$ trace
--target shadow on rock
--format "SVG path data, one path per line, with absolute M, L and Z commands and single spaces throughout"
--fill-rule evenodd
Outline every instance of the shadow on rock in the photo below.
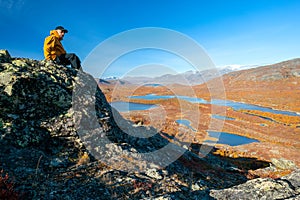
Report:
M 205 146 L 197 144 L 188 145 L 189 150 L 183 145 L 171 143 L 165 133 L 159 132 L 152 127 L 138 126 L 122 117 L 119 113 L 110 106 L 94 78 L 86 73 L 57 65 L 49 65 L 45 62 L 26 59 L 12 59 L 7 52 L 0 51 L 0 100 L 1 104 L 0 121 L 0 166 L 12 175 L 15 179 L 15 186 L 23 195 L 24 199 L 140 199 L 144 198 L 153 199 L 210 199 L 209 193 L 211 189 L 220 189 L 243 183 L 247 181 L 245 170 L 266 166 L 269 163 L 262 163 L 253 159 L 236 159 L 219 157 L 210 153 L 203 156 L 201 150 Z M 215 148 L 206 146 L 211 150 Z

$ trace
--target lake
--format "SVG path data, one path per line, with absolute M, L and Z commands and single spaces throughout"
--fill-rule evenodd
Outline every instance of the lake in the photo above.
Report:
M 243 109 L 248 110 L 256 110 L 260 111 L 286 115 L 293 116 L 300 116 L 300 114 L 293 112 L 286 111 L 276 110 L 270 108 L 259 106 L 243 103 L 236 102 L 228 100 L 222 100 L 214 99 L 210 101 L 207 101 L 203 99 L 195 97 L 182 96 L 168 95 L 161 95 L 150 94 L 143 96 L 132 96 L 129 98 L 135 99 L 154 100 L 161 99 L 165 99 L 176 98 L 188 101 L 194 103 L 199 103 L 208 104 L 231 107 L 235 110 L 239 110 Z M 226 144 L 232 146 L 247 144 L 254 142 L 260 142 L 257 140 L 246 137 L 228 133 L 224 132 L 218 132 L 208 131 L 209 136 L 218 139 L 217 143 L 222 144 Z M 110 104 L 120 112 L 126 112 L 140 110 L 148 110 L 157 107 L 156 105 L 152 104 L 145 104 L 125 102 L 113 102 Z M 176 120 L 177 123 L 182 124 L 186 126 L 194 131 L 197 131 L 190 125 L 190 121 L 185 119 Z M 235 120 L 234 118 L 230 118 L 225 116 L 212 114 L 212 117 L 217 119 L 228 120 Z M 205 140 L 204 143 L 216 143 L 215 141 Z
M 193 130 L 194 131 L 196 131 L 196 129 L 195 129 L 190 125 L 190 121 L 185 119 L 180 119 L 175 121 L 179 124 L 180 124 L 184 125 Z
M 147 94 L 149 95 L 141 96 L 132 96 L 129 98 L 136 99 L 152 100 L 163 99 L 167 99 L 176 98 L 188 101 L 194 103 L 209 103 L 205 100 L 200 98 L 194 97 L 182 96 L 166 95 L 161 95 Z
M 231 146 L 235 146 L 254 142 L 258 142 L 260 141 L 256 140 L 242 136 L 237 135 L 224 132 L 218 132 L 208 131 L 209 136 L 211 137 L 218 138 L 218 139 L 217 143 L 222 144 L 226 144 Z M 127 102 L 123 102 L 119 101 L 121 102 L 113 102 L 112 101 L 111 106 L 118 110 L 120 112 L 126 112 L 140 110 L 148 110 L 157 107 L 156 105 L 152 104 L 144 104 Z M 179 119 L 175 121 L 180 124 L 184 125 L 191 129 L 191 130 L 196 131 L 190 124 L 191 124 L 189 120 L 183 119 Z M 212 115 L 212 117 L 222 119 L 235 120 L 232 118 L 228 118 L 224 116 L 216 115 Z M 211 143 L 216 143 L 215 141 L 207 140 L 203 141 L 208 144 Z
M 204 143 L 212 144 L 217 143 L 222 144 L 226 144 L 231 146 L 235 146 L 239 145 L 248 144 L 254 142 L 260 142 L 257 140 L 246 137 L 228 133 L 224 132 L 219 132 L 207 131 L 209 136 L 217 139 L 216 140 L 216 141 L 209 140 L 205 140 Z M 190 121 L 185 119 L 176 120 L 177 124 L 178 123 L 186 126 L 194 131 L 197 131 L 190 125 Z
M 219 132 L 207 131 L 210 137 L 217 138 L 218 140 L 216 141 L 206 140 L 203 142 L 208 143 L 213 143 L 226 144 L 231 146 L 235 146 L 252 143 L 255 142 L 260 142 L 257 140 L 253 139 L 243 136 L 241 136 L 224 132 Z
M 120 112 L 126 112 L 140 110 L 150 110 L 148 109 L 156 108 L 157 106 L 153 104 L 145 104 L 135 103 L 119 101 L 120 102 L 114 102 L 110 103 L 112 107 L 113 107 Z
M 220 115 L 212 114 L 212 118 L 223 120 L 235 120 L 235 118 L 228 117 Z
M 146 86 L 155 87 L 163 86 L 165 85 L 154 83 L 148 83 L 150 84 L 145 84 L 142 86 Z
M 280 114 L 292 116 L 300 116 L 300 114 L 293 112 L 287 111 L 275 110 L 271 108 L 264 107 L 250 104 L 236 102 L 228 100 L 212 99 L 211 101 L 207 101 L 201 98 L 184 96 L 168 95 L 161 95 L 147 94 L 149 95 L 139 96 L 132 96 L 129 98 L 137 99 L 152 100 L 161 99 L 165 99 L 176 98 L 188 101 L 192 103 L 197 103 L 210 104 L 215 105 L 232 107 L 235 110 L 239 110 L 243 109 L 248 110 L 255 110 L 264 112 L 268 112 L 276 114 Z

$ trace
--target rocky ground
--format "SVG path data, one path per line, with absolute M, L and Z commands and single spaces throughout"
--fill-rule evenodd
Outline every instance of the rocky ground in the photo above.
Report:
M 64 67 L 26 58 L 12 58 L 7 51 L 1 50 L 0 55 L 0 169 L 2 174 L 0 180 L 0 199 L 285 199 L 299 199 L 300 191 L 300 172 L 297 166 L 290 161 L 283 159 L 275 159 L 269 162 L 248 158 L 234 158 L 221 156 L 209 153 L 203 157 L 203 149 L 211 149 L 215 152 L 216 148 L 198 144 L 192 144 L 188 151 L 185 143 L 179 142 L 172 144 L 165 132 L 157 132 L 153 127 L 137 126 L 131 122 L 124 119 L 110 107 L 104 95 L 98 86 L 93 77 L 83 72 Z M 261 174 L 270 172 L 283 172 L 281 177 L 273 178 L 260 178 Z

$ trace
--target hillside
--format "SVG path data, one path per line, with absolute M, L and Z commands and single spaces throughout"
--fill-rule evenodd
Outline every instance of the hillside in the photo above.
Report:
M 234 72 L 223 76 L 224 86 L 226 89 L 226 94 L 227 98 L 232 100 L 254 104 L 281 110 L 286 110 L 298 112 L 300 111 L 300 103 L 299 99 L 300 95 L 300 59 L 295 59 L 286 61 L 271 65 L 265 66 L 260 67 L 252 69 Z
M 274 64 L 250 69 L 232 72 L 226 75 L 224 75 L 224 80 L 227 81 L 233 81 L 231 82 L 238 81 L 268 81 L 281 80 L 300 77 L 300 58 L 296 59 L 290 60 Z
M 250 69 L 237 71 L 226 74 L 222 76 L 223 86 L 217 85 L 214 84 L 214 80 L 209 81 L 208 84 L 202 84 L 193 87 L 197 94 L 201 94 L 201 97 L 208 99 L 212 97 L 207 87 L 208 85 L 210 90 L 214 91 L 214 98 L 223 98 L 225 97 L 217 93 L 223 94 L 222 93 L 225 89 L 226 95 L 226 99 L 267 107 L 280 110 L 284 110 L 296 112 L 300 112 L 300 103 L 299 99 L 300 93 L 300 59 L 294 59 L 270 65 L 258 67 Z
M 198 144 L 191 144 L 193 150 L 189 150 L 181 143 L 170 143 L 165 132 L 157 132 L 153 127 L 137 126 L 133 123 L 124 119 L 110 106 L 101 90 L 92 76 L 81 71 L 26 58 L 12 58 L 7 51 L 1 50 L 0 55 L 0 168 L 2 173 L 0 181 L 0 199 L 215 199 L 230 199 L 237 198 L 236 192 L 240 190 L 246 191 L 238 198 L 249 199 L 259 199 L 298 198 L 300 185 L 299 181 L 300 171 L 292 162 L 284 159 L 274 159 L 271 163 L 253 158 L 240 158 L 222 157 L 209 152 L 204 158 L 201 154 L 201 148 L 216 148 Z M 258 178 L 261 171 L 273 173 L 268 178 Z M 268 189 L 260 188 L 264 184 Z M 275 174 L 277 179 L 273 179 Z

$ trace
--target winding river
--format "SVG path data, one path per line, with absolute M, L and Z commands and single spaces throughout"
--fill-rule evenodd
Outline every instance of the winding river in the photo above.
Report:
M 144 96 L 132 96 L 129 98 L 136 99 L 150 100 L 165 99 L 176 98 L 188 101 L 192 103 L 212 104 L 213 105 L 225 106 L 233 108 L 235 110 L 239 110 L 243 109 L 248 110 L 255 110 L 277 114 L 280 114 L 292 116 L 300 116 L 300 114 L 295 112 L 276 110 L 270 108 L 259 106 L 243 103 L 236 102 L 228 100 L 224 100 L 214 99 L 210 101 L 207 101 L 203 99 L 195 97 L 182 96 L 166 95 L 159 95 L 149 94 Z M 216 141 L 210 140 L 205 140 L 204 142 L 209 144 L 210 143 L 229 144 L 227 145 L 233 146 L 251 143 L 260 141 L 246 137 L 228 133 L 224 132 L 219 132 L 207 131 L 209 136 L 216 139 Z M 120 112 L 127 112 L 137 110 L 148 110 L 157 107 L 156 105 L 152 104 L 143 104 L 127 102 L 113 102 L 110 104 Z M 190 121 L 184 119 L 176 120 L 177 124 L 178 123 L 186 126 L 194 131 L 197 131 L 190 125 Z M 234 118 L 230 118 L 225 116 L 217 115 L 213 114 L 212 117 L 217 119 L 226 120 L 235 120 Z

